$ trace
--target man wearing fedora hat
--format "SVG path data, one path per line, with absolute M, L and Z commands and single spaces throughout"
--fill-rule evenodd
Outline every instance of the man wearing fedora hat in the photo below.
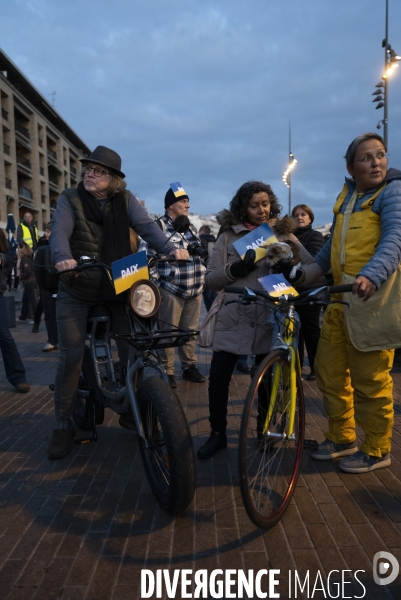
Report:
M 52 220 L 53 224 L 50 241 L 53 264 L 58 271 L 74 268 L 80 256 L 89 255 L 109 265 L 114 261 L 131 254 L 130 243 L 130 227 L 155 250 L 173 254 L 176 259 L 186 259 L 190 256 L 186 250 L 176 248 L 166 237 L 132 193 L 126 189 L 125 176 L 121 169 L 121 158 L 116 152 L 104 146 L 97 146 L 89 156 L 80 161 L 84 166 L 82 178 L 77 187 L 64 190 L 59 200 Z M 100 302 L 108 306 L 112 315 L 112 328 L 115 333 L 124 333 L 130 329 L 125 312 L 124 296 L 117 296 L 103 270 L 99 268 L 75 273 L 71 272 L 60 275 L 57 303 L 57 317 L 60 351 L 60 357 L 55 380 L 55 407 L 56 425 L 48 450 L 48 458 L 58 459 L 66 455 L 75 433 L 71 421 L 76 390 L 81 368 L 85 343 L 87 316 L 90 308 Z M 127 344 L 118 344 L 120 359 L 123 365 L 127 359 Z

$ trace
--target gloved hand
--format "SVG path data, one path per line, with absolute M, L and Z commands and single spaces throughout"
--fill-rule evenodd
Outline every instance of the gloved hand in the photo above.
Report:
M 257 267 L 255 263 L 256 254 L 253 249 L 248 249 L 244 257 L 245 258 L 231 264 L 229 268 L 231 275 L 236 278 L 243 278 L 247 276 L 250 272 L 254 271 Z
M 300 278 L 302 274 L 302 270 L 294 268 L 298 265 L 301 267 L 300 250 L 300 245 L 292 241 L 288 241 L 284 244 L 290 248 L 290 253 L 287 249 L 284 254 L 276 264 L 276 271 L 283 274 L 286 279 L 290 281 L 295 282 Z
M 296 283 L 303 273 L 301 269 L 297 269 L 288 262 L 280 265 L 278 263 L 276 266 L 276 272 L 284 275 L 285 279 L 290 282 Z M 294 268 L 296 269 L 294 273 Z

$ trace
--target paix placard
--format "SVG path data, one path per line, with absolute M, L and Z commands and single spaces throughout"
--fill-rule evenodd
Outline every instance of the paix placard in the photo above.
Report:
M 146 251 L 141 251 L 113 262 L 111 265 L 112 273 L 116 294 L 118 294 L 130 288 L 135 281 L 142 279 L 149 279 L 149 275 L 147 257 Z
M 233 244 L 234 247 L 242 259 L 243 259 L 248 249 L 254 249 L 256 253 L 255 263 L 260 260 L 266 255 L 266 247 L 270 244 L 278 242 L 277 238 L 267 223 L 264 223 L 235 242 Z

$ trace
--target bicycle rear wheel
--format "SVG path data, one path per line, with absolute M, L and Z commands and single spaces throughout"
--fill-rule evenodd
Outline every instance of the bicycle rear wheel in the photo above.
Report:
M 239 469 L 241 494 L 248 515 L 254 524 L 261 528 L 270 529 L 281 519 L 291 499 L 299 473 L 303 449 L 305 417 L 304 400 L 301 380 L 297 373 L 296 407 L 293 434 L 289 440 L 289 367 L 288 352 L 284 350 L 277 350 L 266 356 L 259 366 L 252 380 L 244 406 L 239 439 Z M 271 393 L 274 374 L 278 392 Z
M 156 377 L 138 383 L 137 394 L 144 431 L 147 442 L 147 448 L 141 438 L 139 438 L 141 455 L 148 480 L 156 499 L 165 510 L 171 513 L 179 513 L 189 506 L 194 496 L 196 479 L 195 458 L 191 436 L 184 412 L 178 398 L 165 381 Z

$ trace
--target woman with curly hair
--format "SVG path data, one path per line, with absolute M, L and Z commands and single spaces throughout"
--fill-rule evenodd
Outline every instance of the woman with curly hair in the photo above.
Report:
M 280 241 L 292 241 L 299 250 L 301 260 L 304 265 L 315 262 L 292 233 L 296 226 L 292 218 L 279 219 L 281 207 L 276 196 L 270 186 L 260 181 L 250 181 L 241 186 L 231 201 L 229 210 L 223 210 L 217 217 L 222 228 L 206 271 L 206 285 L 211 289 L 218 291 L 231 284 L 239 287 L 262 288 L 258 279 L 272 272 L 264 258 L 255 263 L 249 264 L 247 260 L 242 261 L 233 244 L 238 240 L 264 223 L 268 223 Z M 272 326 L 268 321 L 270 310 L 267 305 L 253 304 L 247 306 L 231 301 L 237 299 L 237 295 L 228 294 L 217 315 L 213 344 L 213 351 L 209 379 L 209 404 L 211 431 L 209 439 L 198 451 L 198 457 L 202 459 L 210 458 L 219 450 L 227 447 L 227 437 L 226 433 L 229 384 L 239 355 L 256 355 L 257 365 L 270 350 L 272 331 Z M 313 268 L 308 273 L 308 277 L 303 273 L 299 282 L 304 285 L 313 279 Z

